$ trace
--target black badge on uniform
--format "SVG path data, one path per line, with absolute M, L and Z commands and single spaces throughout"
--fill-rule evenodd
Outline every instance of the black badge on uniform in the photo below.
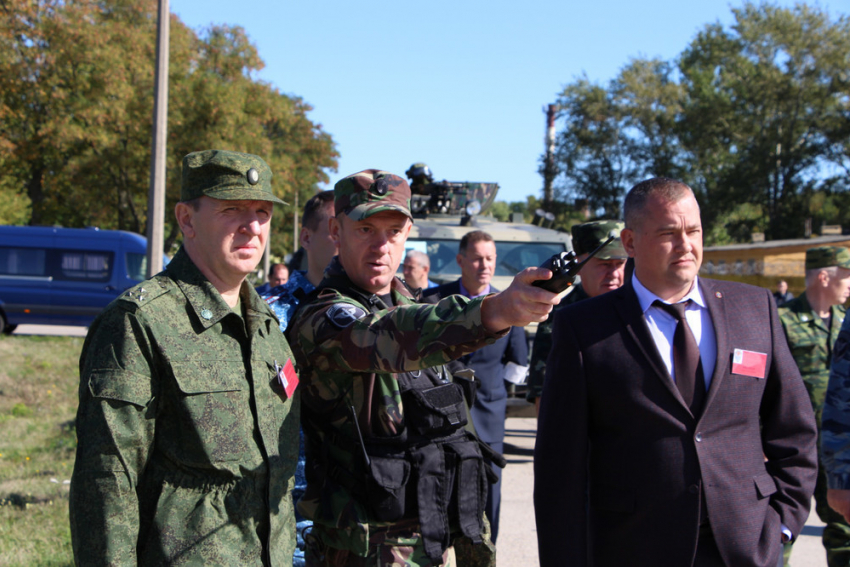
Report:
M 382 196 L 386 195 L 389 189 L 389 183 L 387 177 L 382 177 L 377 179 L 375 183 L 375 191 L 378 195 Z
M 329 320 L 338 328 L 344 328 L 352 324 L 352 323 L 366 314 L 365 310 L 355 305 L 346 303 L 338 303 L 330 307 L 326 313 Z
M 252 168 L 246 172 L 248 182 L 252 185 L 256 185 L 259 181 L 259 173 L 256 169 Z

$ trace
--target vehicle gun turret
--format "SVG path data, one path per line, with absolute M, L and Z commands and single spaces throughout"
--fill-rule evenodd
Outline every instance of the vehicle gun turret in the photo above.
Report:
M 410 185 L 412 194 L 411 211 L 415 217 L 423 218 L 432 215 L 461 215 L 461 225 L 466 225 L 473 216 L 486 212 L 494 201 L 499 188 L 498 183 L 484 182 L 470 182 L 434 181 L 429 167 L 423 163 L 415 163 L 405 173 L 411 181 Z

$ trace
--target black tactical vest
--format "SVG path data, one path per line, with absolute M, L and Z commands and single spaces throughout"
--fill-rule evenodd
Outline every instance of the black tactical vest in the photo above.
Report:
M 450 545 L 451 529 L 458 529 L 474 543 L 481 543 L 488 480 L 494 477 L 489 464 L 491 460 L 504 467 L 504 458 L 493 452 L 466 427 L 469 420 L 467 402 L 471 407 L 472 399 L 464 399 L 473 389 L 455 382 L 444 366 L 395 374 L 404 409 L 404 429 L 400 435 L 392 437 L 364 436 L 357 425 L 358 439 L 350 439 L 324 424 L 322 418 L 313 414 L 306 405 L 302 405 L 302 417 L 312 428 L 324 434 L 324 443 L 308 434 L 306 448 L 312 473 L 329 478 L 349 491 L 369 512 L 371 518 L 380 522 L 396 522 L 403 519 L 418 518 L 427 555 L 436 563 L 441 562 L 443 553 Z M 326 289 L 332 289 L 354 301 L 368 311 L 377 312 L 389 308 L 377 295 L 367 293 L 354 286 L 345 274 L 326 277 L 313 294 L 317 295 Z M 359 470 L 342 469 L 329 455 L 327 443 L 359 456 Z M 351 419 L 357 424 L 355 407 L 350 407 Z

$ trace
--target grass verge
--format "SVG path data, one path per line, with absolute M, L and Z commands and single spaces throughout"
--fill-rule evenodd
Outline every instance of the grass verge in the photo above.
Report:
M 83 342 L 83 338 L 0 335 L 0 448 L 0 566 L 44 566 L 55 567 L 73 565 L 68 517 L 68 491 L 74 460 L 76 437 L 73 424 L 78 402 L 78 361 Z

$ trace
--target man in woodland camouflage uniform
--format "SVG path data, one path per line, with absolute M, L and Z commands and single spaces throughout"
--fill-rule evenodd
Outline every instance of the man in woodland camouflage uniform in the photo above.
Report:
M 297 384 L 289 348 L 271 309 L 244 279 L 255 268 L 265 250 L 274 203 L 283 204 L 271 191 L 271 171 L 259 156 L 212 150 L 189 154 L 184 158 L 181 200 L 174 210 L 184 238 L 183 245 L 164 271 L 126 292 L 107 307 L 89 329 L 80 362 L 79 407 L 76 422 L 78 445 L 70 495 L 70 521 L 75 562 L 80 565 L 161 565 L 290 566 L 295 539 L 293 506 L 290 496 L 298 449 L 298 407 L 293 386 Z
M 595 255 L 579 272 L 581 280 L 559 305 L 558 309 L 621 287 L 624 282 L 624 271 L 627 255 L 618 237 Z M 538 326 L 532 349 L 526 399 L 539 407 L 539 398 L 543 388 L 547 359 L 552 346 L 552 316 Z M 604 243 L 612 232 L 617 235 L 624 226 L 624 222 L 611 220 L 599 220 L 576 225 L 571 228 L 572 243 L 579 262 L 584 260 L 591 252 Z
M 298 504 L 300 511 L 314 522 L 307 548 L 307 565 L 369 566 L 399 563 L 410 566 L 451 565 L 452 547 L 459 565 L 494 565 L 495 556 L 484 526 L 483 511 L 488 467 L 477 438 L 465 429 L 468 419 L 464 389 L 441 365 L 505 335 L 511 327 L 545 319 L 557 296 L 531 285 L 531 281 L 551 276 L 549 271 L 531 267 L 519 275 L 505 292 L 471 300 L 457 295 L 433 305 L 420 304 L 396 275 L 412 223 L 409 186 L 403 178 L 378 170 L 366 170 L 341 179 L 335 186 L 335 217 L 331 222 L 331 233 L 340 248 L 311 300 L 301 305 L 288 330 L 302 379 L 303 425 L 307 440 L 307 491 Z
M 843 304 L 850 294 L 850 252 L 846 247 L 832 246 L 807 249 L 805 262 L 806 276 L 806 291 L 798 297 L 783 304 L 778 310 L 791 352 L 805 383 L 814 410 L 819 432 L 821 428 L 823 408 L 834 347 L 845 316 Z M 822 537 L 829 567 L 850 565 L 850 525 L 827 504 L 827 481 L 824 467 L 820 463 L 815 493 L 817 515 L 826 523 Z M 784 556 L 787 565 L 792 545 L 786 544 Z

